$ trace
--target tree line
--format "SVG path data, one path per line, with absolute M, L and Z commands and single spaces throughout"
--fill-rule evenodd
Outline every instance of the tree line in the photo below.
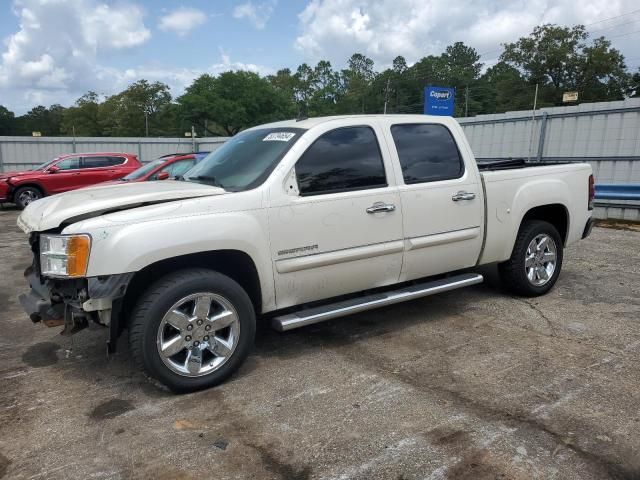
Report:
M 530 35 L 503 46 L 498 63 L 484 70 L 480 53 L 460 41 L 449 46 L 439 55 L 428 55 L 411 65 L 401 56 L 396 57 L 389 68 L 377 72 L 373 60 L 359 53 L 352 54 L 344 69 L 335 69 L 329 61 L 321 60 L 314 66 L 303 63 L 295 71 L 285 68 L 265 77 L 249 71 L 229 71 L 216 76 L 202 74 L 181 95 L 173 99 L 168 84 L 138 80 L 121 92 L 102 99 L 94 92 L 87 92 L 68 108 L 58 105 L 38 106 L 18 117 L 0 104 L 0 135 L 30 135 L 35 131 L 47 136 L 181 136 L 194 127 L 198 136 L 232 135 L 249 126 L 294 117 L 366 113 L 422 113 L 424 87 L 428 85 L 456 87 L 455 116 L 468 116 L 533 108 L 534 89 L 538 86 L 537 107 L 561 105 L 564 91 L 578 91 L 580 102 L 612 101 L 640 95 L 640 71 L 630 72 L 623 56 L 605 37 L 591 38 L 583 25 L 570 27 L 549 24 L 536 27 Z

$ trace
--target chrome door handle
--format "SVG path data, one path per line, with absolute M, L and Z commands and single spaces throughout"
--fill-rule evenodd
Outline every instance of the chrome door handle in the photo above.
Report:
M 366 209 L 366 212 L 370 214 L 378 213 L 383 212 L 391 212 L 395 210 L 395 205 L 391 204 L 386 204 L 383 202 L 375 202 L 372 206 Z
M 475 199 L 475 193 L 468 192 L 464 191 L 460 191 L 458 192 L 452 196 L 452 200 L 456 202 L 458 201 L 465 200 L 471 200 Z

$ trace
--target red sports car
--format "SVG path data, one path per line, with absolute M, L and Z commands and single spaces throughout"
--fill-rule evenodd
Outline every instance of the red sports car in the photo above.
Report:
M 120 182 L 124 181 L 137 182 L 159 180 L 170 179 L 174 179 L 181 176 L 193 167 L 197 163 L 207 156 L 211 152 L 198 152 L 196 153 L 178 154 L 166 155 L 150 162 L 120 179 L 112 182 Z
M 62 155 L 42 164 L 33 170 L 18 172 L 10 172 L 0 173 L 0 203 L 7 202 L 15 203 L 19 208 L 23 208 L 30 203 L 42 197 L 71 190 L 122 177 L 139 168 L 141 164 L 135 155 L 124 153 L 112 153 L 86 153 Z

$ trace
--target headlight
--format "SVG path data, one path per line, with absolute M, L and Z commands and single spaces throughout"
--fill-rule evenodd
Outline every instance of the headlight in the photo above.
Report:
M 86 273 L 90 249 L 90 237 L 87 235 L 42 235 L 40 238 L 40 263 L 42 275 L 46 276 L 61 277 L 83 277 Z

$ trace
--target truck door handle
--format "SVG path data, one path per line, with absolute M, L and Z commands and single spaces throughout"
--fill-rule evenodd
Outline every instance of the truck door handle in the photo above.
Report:
M 458 192 L 452 196 L 452 200 L 456 202 L 458 201 L 465 200 L 471 200 L 475 199 L 475 193 L 468 192 L 464 191 L 460 191 Z
M 366 209 L 366 212 L 370 214 L 378 213 L 383 212 L 391 212 L 395 210 L 395 205 L 391 204 L 386 204 L 383 202 L 375 202 L 372 206 Z

